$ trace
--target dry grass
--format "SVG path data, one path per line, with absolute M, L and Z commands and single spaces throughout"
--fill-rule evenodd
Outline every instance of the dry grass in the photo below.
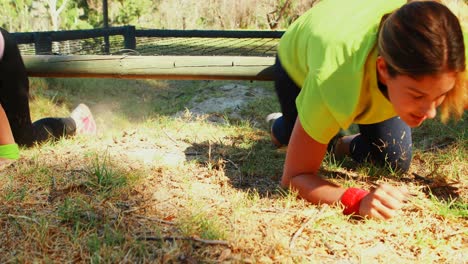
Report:
M 405 184 L 415 196 L 398 217 L 387 222 L 349 219 L 341 214 L 340 208 L 310 205 L 278 187 L 284 153 L 273 148 L 269 142 L 267 127 L 262 121 L 263 115 L 278 108 L 273 97 L 258 98 L 242 109 L 243 121 L 222 113 L 194 117 L 188 111 L 183 115 L 173 116 L 193 97 L 206 89 L 221 86 L 221 82 L 169 82 L 94 80 L 35 80 L 32 85 L 42 89 L 35 89 L 32 107 L 35 118 L 45 113 L 63 115 L 79 101 L 88 101 L 96 115 L 101 130 L 97 138 L 74 137 L 23 150 L 21 159 L 0 173 L 0 194 L 0 263 L 66 262 L 95 263 L 389 263 L 465 263 L 467 256 L 467 161 L 466 119 L 447 128 L 434 121 L 415 131 L 415 157 L 409 175 L 393 175 L 373 167 L 327 159 L 323 167 L 323 176 L 342 185 L 370 188 L 376 182 L 384 181 L 399 185 Z M 270 83 L 245 83 L 263 88 L 272 94 Z M 215 116 L 224 122 L 209 122 Z

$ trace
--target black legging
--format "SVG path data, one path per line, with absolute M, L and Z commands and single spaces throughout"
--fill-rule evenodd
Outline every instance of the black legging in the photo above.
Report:
M 0 103 L 5 111 L 16 143 L 23 146 L 31 146 L 35 142 L 39 143 L 52 138 L 57 138 L 66 135 L 70 135 L 74 134 L 76 129 L 75 122 L 70 118 L 45 118 L 32 123 L 30 115 L 29 104 L 29 82 L 25 67 L 16 42 L 13 36 L 9 34 L 6 30 L 0 28 L 5 43 L 5 47 L 3 57 L 0 61 Z
M 367 125 L 359 125 L 360 134 L 351 141 L 350 148 L 351 157 L 355 160 L 359 162 L 368 160 L 377 164 L 389 166 L 392 170 L 405 172 L 409 169 L 412 155 L 412 147 L 411 128 L 398 117 L 394 117 L 379 123 Z M 300 91 L 300 89 L 289 76 L 282 66 L 277 57 L 275 64 L 275 87 L 281 107 L 283 116 L 275 121 L 272 129 L 275 136 L 281 143 L 287 145 L 291 136 L 294 125 L 298 114 L 295 101 Z

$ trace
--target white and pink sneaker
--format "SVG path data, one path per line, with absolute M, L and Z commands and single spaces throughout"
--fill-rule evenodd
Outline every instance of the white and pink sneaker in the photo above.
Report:
M 96 126 L 96 124 L 92 114 L 90 110 L 86 105 L 81 103 L 74 109 L 70 115 L 71 118 L 75 121 L 76 127 L 76 134 L 93 135 L 95 135 L 97 131 Z

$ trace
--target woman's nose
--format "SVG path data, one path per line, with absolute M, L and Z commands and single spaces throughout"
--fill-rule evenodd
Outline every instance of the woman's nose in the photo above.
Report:
M 435 117 L 437 113 L 436 106 L 435 102 L 431 102 L 423 107 L 422 112 L 426 118 L 431 119 L 435 118 Z

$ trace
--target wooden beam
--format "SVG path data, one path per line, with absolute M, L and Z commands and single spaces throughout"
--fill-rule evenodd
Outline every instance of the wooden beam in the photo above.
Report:
M 24 55 L 23 58 L 29 76 L 34 77 L 80 77 L 103 78 L 148 79 L 196 80 L 256 80 L 269 81 L 273 80 L 273 68 L 275 57 L 248 57 L 226 56 L 121 56 L 99 55 L 76 55 L 68 56 L 46 55 Z

